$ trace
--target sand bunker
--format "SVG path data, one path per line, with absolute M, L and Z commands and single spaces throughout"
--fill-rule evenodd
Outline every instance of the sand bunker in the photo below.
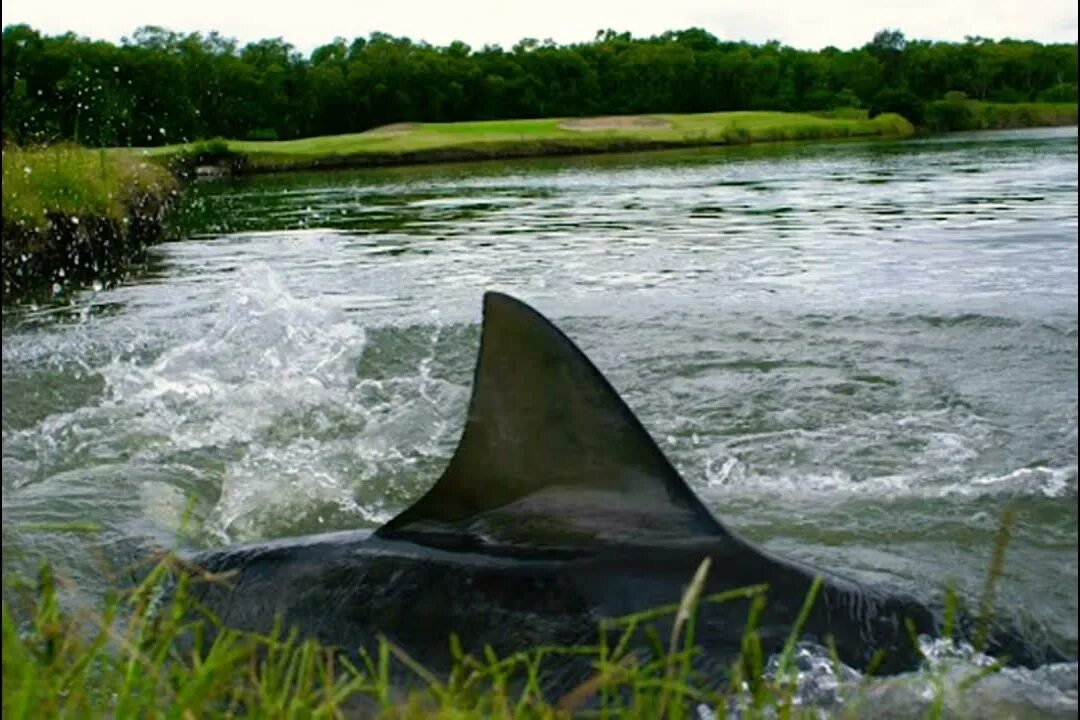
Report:
M 663 118 L 643 116 L 608 116 L 606 117 L 580 118 L 570 119 L 559 123 L 559 127 L 567 130 L 588 132 L 593 131 L 603 131 L 633 129 L 663 129 L 671 127 L 671 123 Z
M 398 122 L 370 129 L 364 132 L 364 134 L 400 134 L 416 128 L 419 123 L 409 122 Z

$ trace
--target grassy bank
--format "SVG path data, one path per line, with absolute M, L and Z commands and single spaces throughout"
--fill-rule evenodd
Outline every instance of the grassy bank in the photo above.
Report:
M 41 294 L 47 296 L 73 283 L 115 279 L 146 245 L 158 239 L 163 231 L 164 213 L 177 183 L 163 167 L 127 152 L 92 150 L 67 145 L 33 149 L 4 148 L 3 155 L 3 291 L 5 304 Z
M 360 167 L 570 154 L 578 154 L 768 142 L 860 137 L 905 136 L 913 133 L 912 125 L 898 115 L 886 114 L 873 119 L 830 117 L 776 112 L 733 112 L 686 115 L 658 115 L 603 118 L 509 120 L 435 124 L 403 123 L 356 134 L 318 137 L 287 141 L 251 141 L 217 140 L 142 150 L 146 156 L 191 169 L 202 164 L 222 164 L 237 172 L 264 172 L 335 167 Z
M 969 100 L 959 93 L 954 93 L 942 100 L 929 103 L 924 108 L 924 126 L 934 132 L 1064 126 L 1076 125 L 1078 121 L 1078 103 L 1057 103 L 1039 102 L 1017 103 L 994 103 Z

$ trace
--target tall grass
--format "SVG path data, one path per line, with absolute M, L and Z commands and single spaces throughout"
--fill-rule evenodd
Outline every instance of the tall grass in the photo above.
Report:
M 696 717 L 703 706 L 722 717 L 734 710 L 746 717 L 819 717 L 814 710 L 799 706 L 793 661 L 796 645 L 822 583 L 814 582 L 771 673 L 767 672 L 757 625 L 766 601 L 766 586 L 754 586 L 703 596 L 710 561 L 704 560 L 678 603 L 600 622 L 596 645 L 535 647 L 499 658 L 489 649 L 479 656 L 466 654 L 455 637 L 448 639 L 453 663 L 448 675 L 436 677 L 386 637 L 354 663 L 337 651 L 278 628 L 265 636 L 224 628 L 200 606 L 193 591 L 198 583 L 223 581 L 189 566 L 172 554 L 163 554 L 134 589 L 109 592 L 100 610 L 65 611 L 59 601 L 65 582 L 44 565 L 32 586 L 5 578 L 3 610 L 3 718 L 194 718 L 224 716 L 244 718 L 340 718 L 358 715 L 393 718 L 562 718 L 570 715 L 676 719 Z M 751 600 L 738 658 L 731 666 L 728 683 L 718 687 L 706 684 L 694 673 L 696 615 L 701 605 Z M 556 698 L 545 695 L 541 681 L 544 664 L 568 657 L 584 659 L 592 669 L 576 686 Z M 988 617 L 1013 517 L 1007 514 L 998 535 L 980 613 Z M 654 651 L 648 658 L 632 647 L 631 639 L 655 620 L 673 616 L 668 642 L 654 637 Z M 945 671 L 932 678 L 935 695 L 926 712 L 931 717 L 943 717 L 947 691 Z M 945 635 L 953 631 L 958 604 L 950 593 L 945 620 Z M 16 621 L 8 601 L 24 595 L 24 621 Z M 999 668 L 997 664 L 974 672 L 960 683 L 973 683 Z M 404 694 L 397 683 L 404 674 L 412 677 L 414 690 Z M 868 709 L 855 703 L 847 711 L 853 715 Z
M 147 193 L 167 192 L 175 183 L 167 171 L 159 165 L 125 151 L 81 148 L 73 145 L 56 145 L 38 148 L 4 148 L 2 161 L 3 199 L 3 223 L 30 230 L 46 228 L 49 213 L 77 217 L 93 216 L 118 221 L 124 218 L 133 199 Z

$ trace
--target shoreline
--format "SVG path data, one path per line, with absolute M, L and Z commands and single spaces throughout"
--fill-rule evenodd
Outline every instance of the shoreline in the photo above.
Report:
M 824 142 L 901 139 L 909 136 L 857 135 L 795 140 L 762 140 L 742 143 L 722 142 L 617 142 L 594 147 L 573 145 L 548 144 L 500 148 L 489 146 L 462 147 L 388 155 L 330 155 L 306 161 L 294 161 L 249 163 L 244 155 L 210 156 L 210 162 L 179 170 L 177 174 L 183 182 L 309 172 L 419 167 L 461 164 L 474 164 L 533 159 L 659 153 L 683 150 L 755 146 L 805 144 Z
M 688 114 L 659 114 L 589 118 L 554 118 L 453 123 L 398 123 L 360 133 L 279 141 L 252 141 L 215 139 L 158 148 L 132 149 L 147 159 L 164 165 L 184 180 L 286 172 L 399 167 L 551 157 L 577 156 L 784 143 L 832 142 L 850 139 L 898 139 L 946 132 L 1076 126 L 1077 103 L 993 103 L 949 100 L 928 104 L 931 116 L 919 127 L 896 113 L 884 113 L 869 120 L 865 110 L 845 109 L 815 114 L 759 111 Z
M 334 169 L 356 169 L 482 161 L 672 150 L 783 142 L 833 141 L 854 138 L 902 138 L 915 134 L 913 125 L 897 114 L 883 114 L 871 120 L 864 117 L 828 117 L 796 113 L 764 112 L 736 112 L 683 115 L 650 115 L 603 118 L 558 118 L 430 124 L 398 124 L 351 135 L 327 136 L 285 141 L 242 141 L 218 139 L 135 151 L 148 160 L 162 163 L 184 179 Z M 602 121 L 586 129 L 574 128 L 570 124 L 587 120 Z

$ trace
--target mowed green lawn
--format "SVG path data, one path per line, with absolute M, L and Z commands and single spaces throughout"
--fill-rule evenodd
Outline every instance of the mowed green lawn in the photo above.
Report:
M 871 120 L 863 118 L 836 118 L 783 112 L 732 112 L 683 115 L 671 114 L 609 118 L 558 118 L 429 124 L 423 123 L 402 123 L 355 134 L 316 137 L 284 141 L 211 141 L 210 145 L 244 156 L 249 170 L 318 166 L 324 164 L 373 164 L 542 154 L 565 152 L 594 152 L 640 148 L 689 146 L 852 137 L 905 136 L 914 132 L 910 123 L 896 114 L 883 114 Z M 200 152 L 200 143 L 143 149 L 149 157 L 168 157 L 187 152 Z

